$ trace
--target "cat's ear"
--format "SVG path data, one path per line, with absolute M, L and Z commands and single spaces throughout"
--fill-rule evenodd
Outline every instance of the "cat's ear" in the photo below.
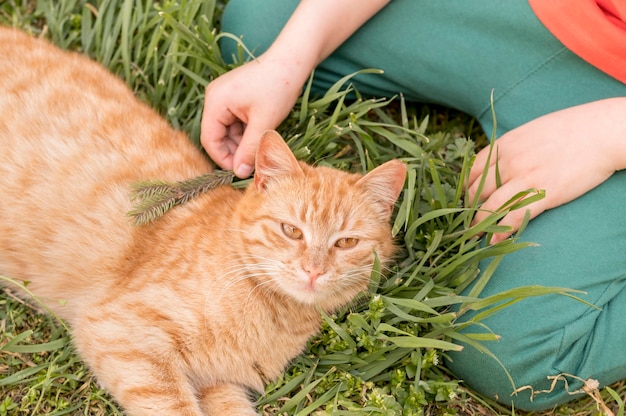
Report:
M 406 174 L 406 165 L 402 162 L 398 160 L 391 160 L 377 167 L 373 170 L 366 174 L 363 178 L 359 179 L 358 183 L 363 185 L 373 196 L 375 199 L 381 203 L 386 214 L 391 215 L 394 205 L 404 186 Z
M 255 167 L 254 184 L 257 189 L 262 189 L 268 181 L 273 178 L 285 176 L 298 175 L 303 174 L 302 168 L 288 146 L 283 139 L 280 134 L 272 130 L 268 130 L 261 137 L 257 151 L 255 162 Z

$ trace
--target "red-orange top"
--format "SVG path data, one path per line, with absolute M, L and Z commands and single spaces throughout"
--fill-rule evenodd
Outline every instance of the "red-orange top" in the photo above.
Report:
M 539 20 L 545 25 L 550 32 L 575 54 L 599 69 L 626 84 L 626 0 L 528 0 L 531 6 Z

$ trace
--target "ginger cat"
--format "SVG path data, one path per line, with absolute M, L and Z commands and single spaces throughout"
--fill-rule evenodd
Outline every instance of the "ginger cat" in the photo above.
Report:
M 76 349 L 102 384 L 131 416 L 255 415 L 248 392 L 264 390 L 264 380 L 276 378 L 320 326 L 320 308 L 328 313 L 346 304 L 367 287 L 375 252 L 384 263 L 395 253 L 389 224 L 394 204 L 403 187 L 406 167 L 399 161 L 389 161 L 364 176 L 298 162 L 277 132 L 266 132 L 259 144 L 254 181 L 244 193 L 224 185 L 172 210 L 152 225 L 133 226 L 126 213 L 133 208 L 129 193 L 131 184 L 148 179 L 179 181 L 210 172 L 213 167 L 185 135 L 172 129 L 157 113 L 136 99 L 125 84 L 94 62 L 13 29 L 0 28 L 0 248 L 0 274 L 28 284 L 28 288 L 53 311 L 70 324 Z

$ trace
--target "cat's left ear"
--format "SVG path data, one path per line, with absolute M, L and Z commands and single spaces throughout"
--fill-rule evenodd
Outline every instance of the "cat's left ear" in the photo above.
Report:
M 368 173 L 356 183 L 361 184 L 374 196 L 374 198 L 382 204 L 386 214 L 391 215 L 395 203 L 400 194 L 403 189 L 407 170 L 406 165 L 402 162 L 398 160 L 391 160 L 377 167 Z
M 269 180 L 277 177 L 303 174 L 302 168 L 288 146 L 283 139 L 280 134 L 272 130 L 268 130 L 261 137 L 257 151 L 255 162 L 255 167 L 254 184 L 257 189 L 262 189 Z

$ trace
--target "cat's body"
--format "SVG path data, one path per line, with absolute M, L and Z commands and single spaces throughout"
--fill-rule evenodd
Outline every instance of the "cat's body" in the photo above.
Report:
M 79 55 L 67 53 L 17 31 L 0 28 L 0 275 L 28 283 L 28 287 L 42 302 L 71 325 L 75 346 L 102 384 L 131 415 L 158 415 L 254 414 L 247 397 L 247 389 L 262 391 L 265 380 L 277 377 L 289 361 L 302 350 L 307 340 L 319 329 L 319 308 L 329 312 L 345 304 L 367 285 L 375 251 L 384 263 L 393 253 L 389 224 L 392 206 L 402 188 L 405 167 L 399 162 L 389 162 L 364 177 L 323 168 L 312 168 L 296 161 L 276 133 L 267 133 L 260 143 L 254 182 L 245 193 L 221 186 L 171 211 L 153 224 L 133 227 L 126 213 L 133 207 L 128 194 L 132 183 L 153 179 L 176 181 L 192 178 L 211 171 L 210 164 L 182 133 L 176 132 L 151 109 L 138 101 L 123 83 L 96 64 Z

